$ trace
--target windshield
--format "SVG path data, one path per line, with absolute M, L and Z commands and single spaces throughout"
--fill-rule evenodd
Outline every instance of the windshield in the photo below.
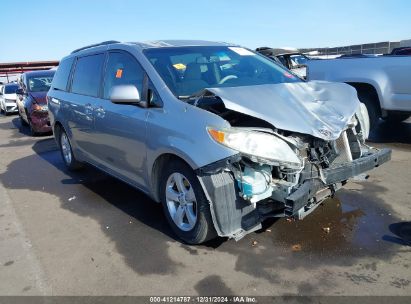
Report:
M 42 75 L 44 76 L 40 76 L 29 78 L 28 81 L 28 88 L 30 92 L 47 92 L 50 88 L 53 77 L 53 75 Z
M 18 90 L 18 85 L 6 85 L 5 88 L 5 94 L 12 94 L 16 93 L 17 88 Z
M 244 48 L 238 47 L 223 47 L 219 46 L 207 47 L 185 47 L 163 48 L 148 49 L 144 51 L 145 54 L 159 74 L 173 93 L 180 98 L 185 98 L 206 88 L 245 86 L 297 82 L 302 81 L 289 72 L 289 71 L 263 56 L 254 53 Z

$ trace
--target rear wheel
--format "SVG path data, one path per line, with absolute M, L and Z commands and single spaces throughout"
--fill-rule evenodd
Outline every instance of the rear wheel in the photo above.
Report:
M 60 151 L 65 164 L 68 169 L 72 171 L 80 169 L 83 166 L 82 163 L 77 160 L 74 155 L 72 151 L 72 148 L 66 132 L 63 130 L 60 131 L 59 143 Z
M 217 236 L 214 227 L 211 216 L 209 204 L 197 177 L 192 169 L 185 163 L 177 160 L 170 164 L 163 172 L 160 183 L 161 199 L 166 218 L 176 235 L 185 242 L 191 244 L 200 244 Z

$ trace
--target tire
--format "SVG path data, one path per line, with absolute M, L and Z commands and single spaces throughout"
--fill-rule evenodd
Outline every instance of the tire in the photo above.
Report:
M 34 137 L 38 135 L 38 134 L 34 129 L 30 121 L 29 121 L 28 125 L 29 127 L 30 135 Z
M 2 102 L 0 105 L 0 109 L 2 114 L 5 115 L 7 114 L 6 107 L 6 105 Z
M 384 119 L 388 122 L 395 123 L 399 123 L 406 120 L 410 117 L 410 114 L 408 113 L 388 113 L 388 116 Z
M 181 161 L 177 160 L 169 164 L 163 172 L 160 182 L 160 196 L 166 218 L 171 227 L 174 232 L 180 239 L 189 244 L 200 244 L 217 236 L 211 216 L 210 207 L 203 190 L 194 171 L 188 165 Z M 184 188 L 182 192 L 180 188 Z
M 18 113 L 21 125 L 24 126 L 28 126 L 28 124 L 23 118 L 20 113 L 19 111 Z
M 378 125 L 379 119 L 381 115 L 380 116 L 380 111 L 378 106 L 375 101 L 374 101 L 370 95 L 362 93 L 363 94 L 359 93 L 358 96 L 360 101 L 365 104 L 366 107 L 368 112 L 370 124 L 370 131 L 375 130 Z
M 61 130 L 59 133 L 59 140 L 58 142 L 61 154 L 61 155 L 66 166 L 69 171 L 75 171 L 81 169 L 84 165 L 76 159 L 73 153 L 71 145 L 68 137 L 65 131 Z

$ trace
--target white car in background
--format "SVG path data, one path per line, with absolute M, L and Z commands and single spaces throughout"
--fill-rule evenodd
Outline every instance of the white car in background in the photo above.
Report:
M 17 113 L 18 111 L 16 100 L 17 98 L 16 91 L 19 87 L 20 86 L 16 83 L 10 83 L 2 86 L 0 90 L 0 107 L 1 113 L 3 113 L 6 115 L 13 113 Z

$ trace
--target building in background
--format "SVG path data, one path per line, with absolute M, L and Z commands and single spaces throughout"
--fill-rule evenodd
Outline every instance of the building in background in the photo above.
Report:
M 391 41 L 372 43 L 352 45 L 337 47 L 313 48 L 302 48 L 298 50 L 303 53 L 311 54 L 315 56 L 335 57 L 336 56 L 343 55 L 364 54 L 379 55 L 386 54 L 390 54 L 394 48 L 402 47 L 411 46 L 411 39 L 409 40 L 395 41 Z

